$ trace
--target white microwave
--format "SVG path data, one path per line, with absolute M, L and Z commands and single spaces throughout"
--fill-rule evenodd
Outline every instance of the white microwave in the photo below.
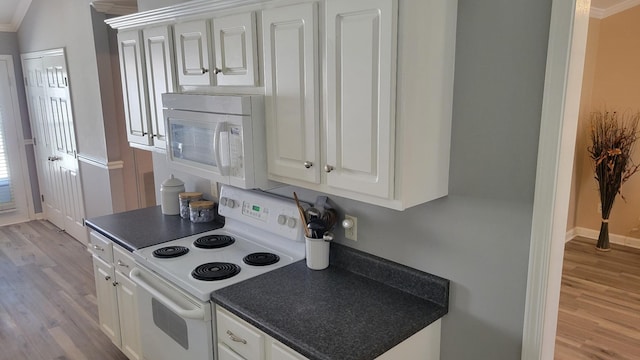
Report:
M 171 167 L 199 176 L 211 179 L 217 182 L 247 189 L 256 188 L 269 188 L 271 183 L 267 180 L 266 159 L 266 143 L 263 95 L 220 95 L 167 93 L 162 95 L 164 117 L 167 134 L 167 156 Z

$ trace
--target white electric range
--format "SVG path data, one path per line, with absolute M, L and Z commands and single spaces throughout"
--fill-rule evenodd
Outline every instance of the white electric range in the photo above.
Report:
M 210 300 L 210 293 L 224 287 L 259 275 L 305 258 L 304 230 L 294 201 L 262 192 L 238 189 L 230 186 L 222 186 L 218 211 L 226 219 L 223 228 L 140 249 L 133 252 L 137 265 L 129 275 L 138 286 L 138 309 L 139 313 L 142 355 L 146 360 L 182 359 L 214 359 L 215 321 Z

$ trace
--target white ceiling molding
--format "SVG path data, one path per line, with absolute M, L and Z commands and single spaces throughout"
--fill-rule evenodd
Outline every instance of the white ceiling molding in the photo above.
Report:
M 22 21 L 28 10 L 32 0 L 22 0 L 17 3 L 15 11 L 12 16 L 11 23 L 7 24 L 0 24 L 0 31 L 9 32 L 16 32 L 20 26 Z
M 137 12 L 137 2 L 134 0 L 96 0 L 91 3 L 91 5 L 96 11 L 107 14 L 120 16 L 127 15 Z
M 640 0 L 625 0 L 615 5 L 605 8 L 597 8 L 592 6 L 590 10 L 590 17 L 599 19 L 603 19 L 610 16 L 624 11 L 636 6 L 640 5 Z

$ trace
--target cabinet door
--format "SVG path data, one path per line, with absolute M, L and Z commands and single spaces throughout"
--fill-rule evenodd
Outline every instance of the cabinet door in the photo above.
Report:
M 127 132 L 127 138 L 129 142 L 150 146 L 152 139 L 149 127 L 147 95 L 144 62 L 141 44 L 141 35 L 139 31 L 126 31 L 118 33 L 118 40 L 124 108 Z
M 137 360 L 141 359 L 139 332 L 139 326 L 137 306 L 136 285 L 127 276 L 115 271 L 115 277 L 117 292 L 117 298 L 121 336 L 121 348 L 124 354 L 131 360 Z
M 318 46 L 317 35 L 317 3 L 306 3 L 267 10 L 263 11 L 262 28 L 265 69 L 266 117 L 268 170 L 271 178 L 277 180 L 283 177 L 314 183 L 320 183 L 320 151 L 318 74 L 317 51 Z
M 162 26 L 152 28 L 144 29 L 143 34 L 144 44 L 144 48 L 146 56 L 146 69 L 149 97 L 149 113 L 154 147 L 160 149 L 166 150 L 166 134 L 163 114 L 162 93 L 174 92 L 173 57 L 173 43 L 171 36 L 170 27 Z
M 214 72 L 216 79 L 216 84 L 220 86 L 234 85 L 241 86 L 255 86 L 257 82 L 257 63 L 255 13 L 252 12 L 216 18 L 213 21 L 213 42 L 215 49 L 215 68 Z
M 114 270 L 112 265 L 105 262 L 93 254 L 94 275 L 96 286 L 97 300 L 99 320 L 100 326 L 103 331 L 111 340 L 115 344 L 120 347 L 121 343 L 120 332 L 120 325 L 119 320 L 116 289 L 113 285 L 114 281 Z
M 269 350 L 270 354 L 269 360 L 305 360 L 307 359 L 286 346 L 276 340 L 272 340 L 271 345 Z
M 395 73 L 397 2 L 393 0 L 354 0 L 350 1 L 330 0 L 326 2 L 326 61 L 327 65 L 326 96 L 327 144 L 327 184 L 333 187 L 388 198 L 392 196 L 393 182 L 395 123 Z
M 187 86 L 191 85 L 198 86 L 209 86 L 213 84 L 209 70 L 210 61 L 209 52 L 208 24 L 206 20 L 197 20 L 174 25 L 175 39 L 175 46 L 177 67 L 178 83 L 181 86 Z
M 218 360 L 246 360 L 245 358 L 237 354 L 223 343 L 218 343 Z

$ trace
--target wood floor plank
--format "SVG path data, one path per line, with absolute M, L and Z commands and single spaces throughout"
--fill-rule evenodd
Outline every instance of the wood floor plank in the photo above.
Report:
M 126 356 L 119 351 L 99 329 L 93 270 L 90 256 L 85 246 L 46 221 L 33 221 L 25 223 L 0 227 L 0 360 L 84 360 L 127 360 Z
M 640 250 L 613 244 L 610 252 L 600 252 L 595 249 L 595 241 L 583 238 L 576 238 L 566 244 L 564 259 L 556 344 L 555 359 L 566 360 L 582 359 L 633 360 L 640 358 Z

